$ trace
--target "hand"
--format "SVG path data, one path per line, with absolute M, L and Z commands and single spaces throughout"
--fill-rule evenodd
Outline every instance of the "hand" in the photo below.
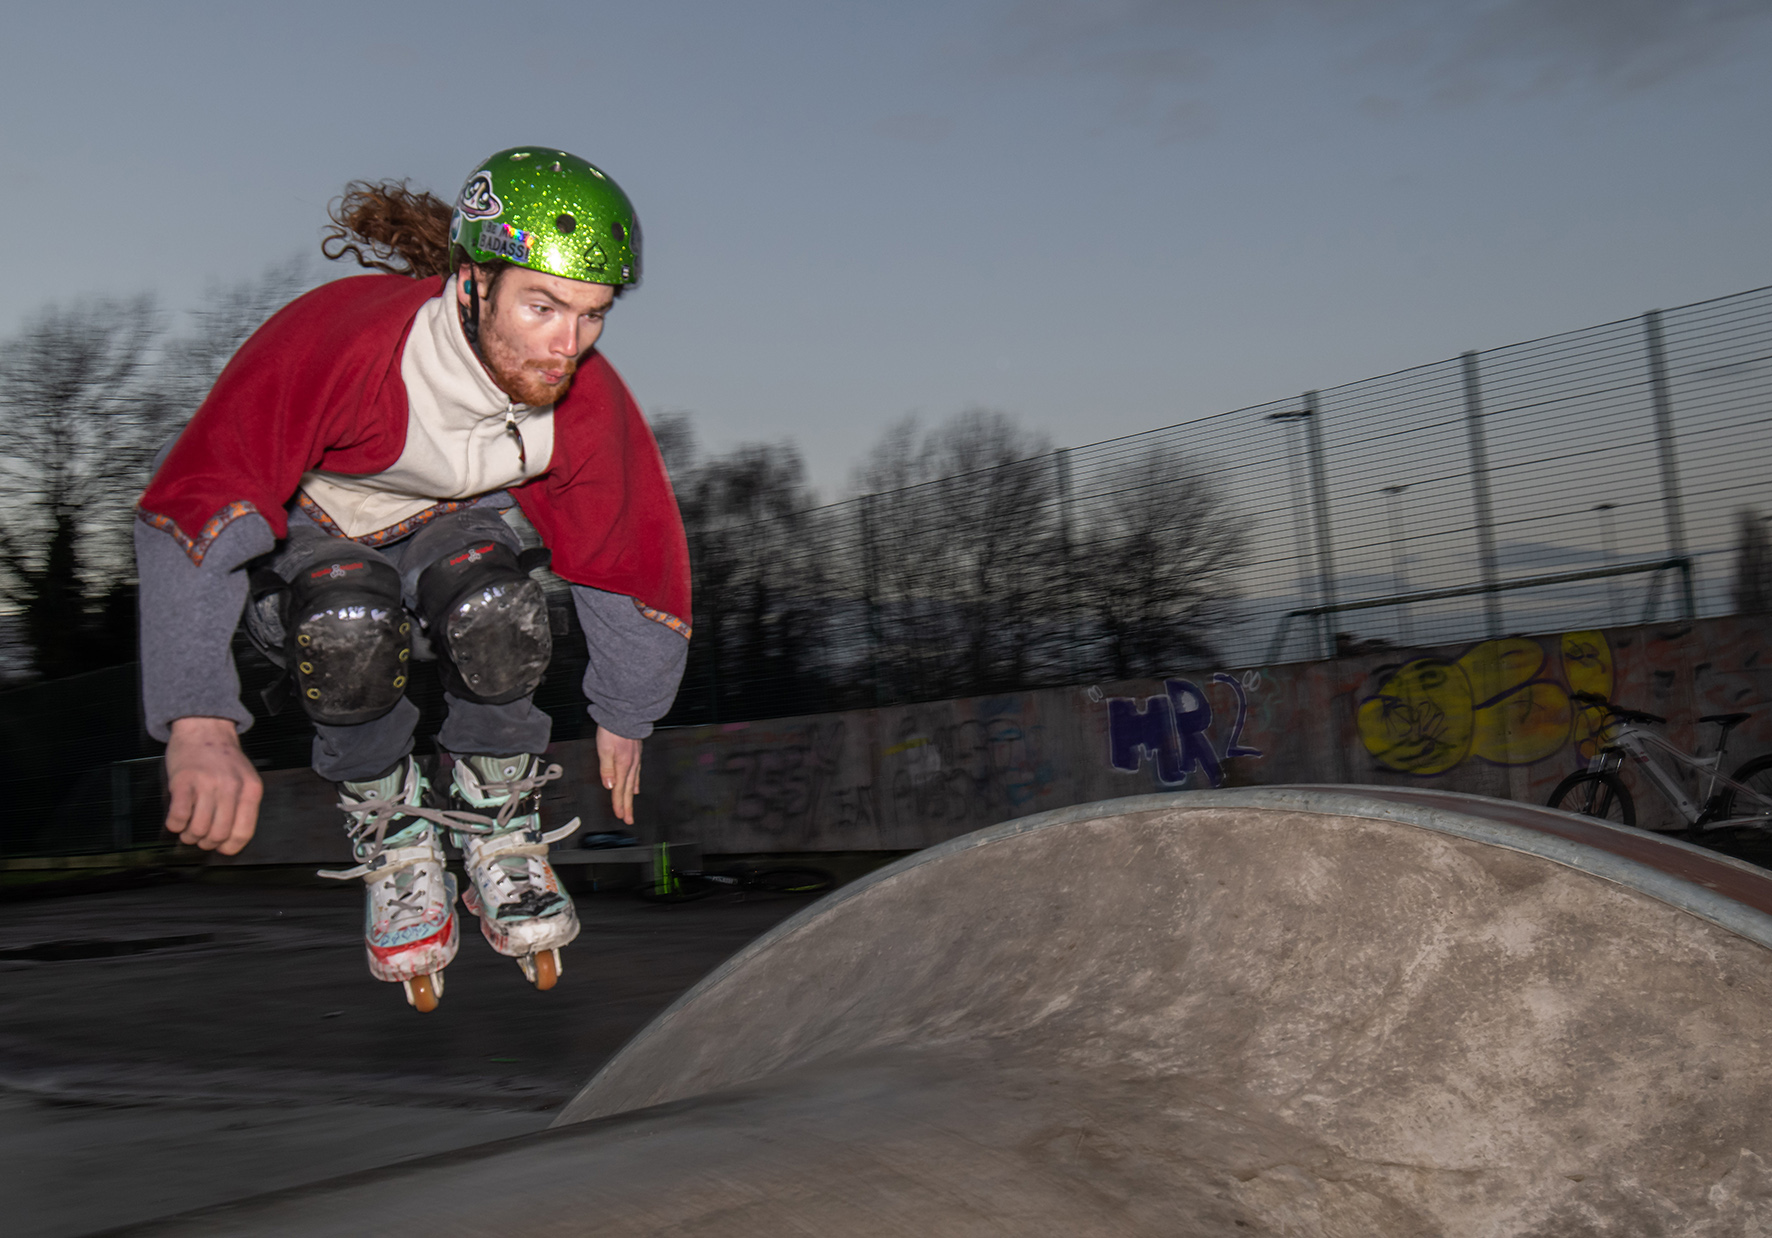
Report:
M 611 791 L 614 815 L 628 825 L 634 824 L 633 799 L 639 792 L 642 741 L 623 737 L 599 726 L 596 741 L 602 780 L 605 789 Z
M 241 749 L 234 721 L 207 717 L 188 717 L 174 720 L 165 755 L 169 790 L 169 808 L 165 827 L 184 843 L 231 856 L 240 852 L 252 838 L 263 791 L 262 780 Z

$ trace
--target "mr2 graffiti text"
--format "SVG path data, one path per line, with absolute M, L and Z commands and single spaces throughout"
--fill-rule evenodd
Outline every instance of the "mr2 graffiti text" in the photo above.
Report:
M 1209 684 L 1228 690 L 1236 708 L 1221 750 L 1214 747 L 1212 733 L 1215 715 L 1209 695 L 1190 679 L 1166 679 L 1164 693 L 1146 698 L 1141 705 L 1137 698 L 1108 698 L 1109 763 L 1116 771 L 1137 774 L 1146 756 L 1152 761 L 1157 782 L 1169 787 L 1186 784 L 1198 768 L 1205 785 L 1217 788 L 1225 782 L 1225 762 L 1237 758 L 1261 758 L 1263 752 L 1240 742 L 1249 714 L 1249 690 L 1259 684 L 1259 676 L 1252 672 L 1243 679 L 1222 673 L 1213 675 Z

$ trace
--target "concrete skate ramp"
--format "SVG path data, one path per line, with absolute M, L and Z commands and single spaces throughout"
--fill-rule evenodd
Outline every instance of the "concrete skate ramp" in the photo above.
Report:
M 597 1075 L 547 1132 L 142 1227 L 153 1233 L 378 1234 L 419 1223 L 427 1234 L 1215 1235 L 1714 1235 L 1767 1232 L 1772 1212 L 1772 882 L 1761 870 L 1638 832 L 1495 800 L 1361 788 L 1297 788 L 1138 796 L 1010 822 L 917 854 L 812 906 L 734 957 L 660 1016 Z

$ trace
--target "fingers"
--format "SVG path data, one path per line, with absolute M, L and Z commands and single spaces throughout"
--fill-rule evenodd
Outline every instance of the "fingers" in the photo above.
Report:
M 173 777 L 166 828 L 184 843 L 206 850 L 218 850 L 227 855 L 237 854 L 249 842 L 255 831 L 258 810 L 262 799 L 263 785 L 255 770 L 219 776 L 190 771 Z
M 209 841 L 215 825 L 219 796 L 217 789 L 197 772 L 181 772 L 170 779 L 173 807 L 169 814 L 167 828 L 183 843 L 213 850 L 214 844 Z
M 196 792 L 189 779 L 177 776 L 169 778 L 169 801 L 165 827 L 167 831 L 182 839 L 191 824 L 196 805 Z
M 623 737 L 599 727 L 597 743 L 602 784 L 611 794 L 612 811 L 625 825 L 634 825 L 633 799 L 638 793 L 642 744 L 640 740 Z
M 616 756 L 612 776 L 605 783 L 612 792 L 612 805 L 615 815 L 630 826 L 634 823 L 633 798 L 638 792 L 639 770 L 639 747 L 636 742 L 631 752 L 622 752 Z
M 255 771 L 250 771 L 250 778 L 239 789 L 239 794 L 225 839 L 220 842 L 218 848 L 223 855 L 236 855 L 243 849 L 254 835 L 257 816 L 263 793 L 263 781 Z
M 263 781 L 241 750 L 233 725 L 229 720 L 194 717 L 174 721 L 166 755 L 169 801 L 166 828 L 186 844 L 232 856 L 244 848 L 252 837 L 263 792 Z
M 632 762 L 624 762 L 613 787 L 615 794 L 615 813 L 627 825 L 634 825 L 634 795 L 640 794 L 640 748 L 636 743 Z

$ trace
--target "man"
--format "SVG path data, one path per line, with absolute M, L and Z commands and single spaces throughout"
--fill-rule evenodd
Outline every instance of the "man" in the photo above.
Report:
M 585 683 L 604 782 L 619 818 L 632 824 L 642 740 L 674 700 L 690 633 L 687 545 L 657 446 L 621 380 L 593 347 L 616 296 L 640 277 L 640 235 L 631 203 L 602 171 L 563 151 L 523 146 L 495 154 L 472 172 L 453 207 L 395 184 L 350 186 L 325 249 L 390 273 L 335 281 L 297 299 L 247 340 L 158 468 L 140 502 L 135 542 L 141 583 L 143 696 L 149 732 L 166 742 L 170 830 L 187 843 L 236 855 L 252 838 L 263 786 L 237 740 L 249 722 L 228 647 L 243 610 L 253 641 L 286 667 L 296 696 L 315 723 L 314 769 L 338 785 L 357 867 L 333 875 L 366 881 L 366 951 L 373 976 L 402 983 L 410 1004 L 432 1010 L 458 943 L 454 877 L 446 871 L 439 826 L 455 836 L 471 879 L 463 898 L 490 943 L 544 990 L 559 976 L 559 950 L 579 932 L 575 913 L 546 858 L 547 845 L 574 827 L 543 831 L 539 788 L 560 771 L 541 760 L 551 722 L 531 701 L 552 652 L 544 596 L 519 559 L 520 542 L 499 514 L 515 501 L 550 549 L 553 569 L 570 583 L 590 651 Z M 438 658 L 449 712 L 437 741 L 453 758 L 447 810 L 433 806 L 411 746 L 418 711 L 403 694 L 411 657 Z

